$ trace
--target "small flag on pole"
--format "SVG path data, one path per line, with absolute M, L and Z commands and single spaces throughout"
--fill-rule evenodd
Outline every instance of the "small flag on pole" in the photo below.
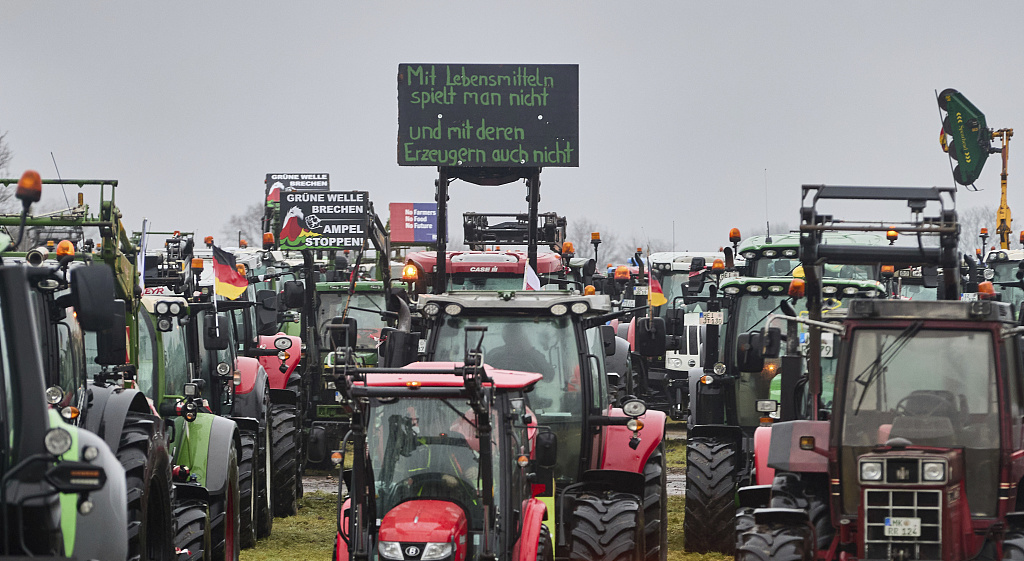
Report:
M 523 285 L 523 290 L 526 291 L 534 290 L 536 291 L 541 289 L 541 283 L 539 277 L 531 266 L 527 263 L 525 271 Z
M 237 299 L 247 288 L 248 282 L 245 276 L 238 272 L 234 255 L 212 245 L 215 279 L 215 293 L 226 297 L 231 300 Z
M 649 305 L 652 307 L 662 306 L 668 302 L 666 297 L 664 296 L 662 288 L 659 281 L 651 275 L 649 277 L 650 281 L 649 294 Z

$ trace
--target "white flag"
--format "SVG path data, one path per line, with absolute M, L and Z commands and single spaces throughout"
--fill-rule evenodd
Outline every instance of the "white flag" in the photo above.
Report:
M 531 266 L 527 263 L 525 271 L 523 285 L 523 291 L 534 290 L 540 290 L 541 284 L 539 277 Z

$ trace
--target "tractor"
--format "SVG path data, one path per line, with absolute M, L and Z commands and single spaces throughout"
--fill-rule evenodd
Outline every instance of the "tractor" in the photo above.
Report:
M 822 298 L 817 263 L 878 261 L 903 266 L 925 266 L 942 268 L 936 301 L 898 300 L 852 301 L 842 323 L 824 323 L 814 314 L 797 320 L 809 326 L 805 400 L 814 404 L 822 389 L 821 349 L 815 344 L 826 331 L 842 342 L 835 374 L 835 406 L 827 416 L 814 409 L 808 418 L 775 423 L 768 448 L 768 465 L 776 471 L 773 483 L 740 490 L 740 505 L 753 509 L 749 527 L 739 535 L 737 559 L 840 559 L 1018 559 L 1024 556 L 1024 505 L 1017 490 L 1024 472 L 1020 459 L 1019 364 L 1022 354 L 1021 328 L 1012 305 L 1000 302 L 991 283 L 981 282 L 974 301 L 960 301 L 960 260 L 956 250 L 959 227 L 955 211 L 946 202 L 954 199 L 954 188 L 873 188 L 804 186 L 804 196 L 814 192 L 813 204 L 802 207 L 801 259 L 808 274 L 807 293 L 809 302 Z M 818 201 L 855 199 L 906 200 L 914 214 L 914 220 L 895 226 L 899 232 L 938 238 L 938 242 L 907 248 L 829 247 L 820 244 L 821 234 L 841 223 L 817 210 Z M 778 328 L 751 334 L 750 356 L 753 364 L 780 351 Z M 842 220 L 842 228 L 877 228 L 877 222 Z M 940 204 L 938 215 L 920 216 L 927 204 Z
M 483 364 L 481 344 L 486 327 L 470 327 L 466 333 L 468 351 L 462 362 L 418 362 L 402 368 L 362 368 L 343 358 L 352 350 L 339 347 L 330 374 L 353 407 L 346 443 L 351 445 L 352 468 L 339 479 L 349 491 L 347 500 L 339 487 L 338 531 L 333 559 L 440 560 L 490 559 L 495 560 L 554 561 L 551 533 L 543 521 L 550 517 L 548 505 L 533 496 L 535 488 L 551 488 L 557 446 L 555 434 L 542 425 L 531 407 L 532 392 L 541 379 L 541 374 L 494 369 Z M 623 509 L 603 520 L 610 524 L 625 524 L 625 532 L 643 537 L 629 510 Z M 607 503 L 595 496 L 579 497 L 579 507 L 602 513 Z M 334 456 L 339 465 L 344 463 L 344 448 Z

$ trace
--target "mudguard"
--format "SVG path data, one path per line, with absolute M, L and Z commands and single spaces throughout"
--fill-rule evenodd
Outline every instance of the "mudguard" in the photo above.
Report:
M 768 461 L 772 430 L 772 426 L 762 426 L 755 429 L 753 440 L 756 481 L 756 485 L 769 485 L 773 482 L 775 469 L 768 467 Z
M 704 437 L 713 438 L 717 440 L 732 440 L 736 445 L 737 449 L 741 449 L 743 440 L 743 433 L 741 428 L 737 426 L 725 425 L 697 425 L 688 428 L 688 437 Z
M 275 341 L 279 338 L 284 337 L 290 339 L 293 345 L 286 351 L 290 357 L 284 361 L 285 371 L 281 371 L 282 361 L 276 356 L 264 356 L 258 357 L 258 361 L 264 368 L 268 374 L 271 389 L 286 389 L 288 378 L 299 364 L 301 355 L 301 338 L 280 332 L 272 336 L 259 336 L 259 349 L 275 349 Z
M 297 405 L 298 398 L 296 392 L 290 389 L 274 389 L 273 386 L 270 390 L 270 402 L 273 404 L 280 404 Z
M 99 450 L 99 455 L 89 463 L 104 468 L 107 478 L 104 487 L 100 490 L 89 493 L 89 499 L 94 505 L 90 515 L 82 515 L 77 512 L 78 495 L 70 495 L 70 505 L 63 508 L 63 516 L 71 515 L 76 517 L 76 521 L 73 539 L 74 549 L 68 554 L 80 559 L 125 559 L 128 552 L 127 517 L 125 506 L 127 502 L 125 472 L 115 455 L 101 438 L 84 430 L 77 430 L 78 450 L 82 450 L 87 446 L 92 446 Z M 62 506 L 66 502 L 62 497 Z
M 257 419 L 263 419 L 265 414 L 261 411 L 266 397 L 269 403 L 273 396 L 266 396 L 267 389 L 267 373 L 254 359 L 247 358 L 248 364 L 254 368 L 247 375 L 243 369 L 242 384 L 235 387 L 236 392 L 234 398 L 233 412 L 235 416 L 244 417 L 251 417 Z M 241 392 L 244 387 L 247 391 Z M 251 380 L 247 383 L 247 377 Z
M 129 411 L 151 416 L 155 427 L 154 432 L 162 432 L 162 423 L 158 417 L 154 416 L 146 398 L 139 390 L 131 389 L 124 389 L 113 386 L 98 386 L 90 383 L 88 390 L 90 402 L 85 417 L 85 429 L 101 437 L 112 451 L 117 451 L 126 419 Z
M 646 462 L 657 446 L 663 441 L 665 431 L 666 413 L 659 411 L 649 410 L 639 418 L 643 423 L 643 428 L 639 430 L 641 442 L 635 451 L 628 444 L 634 433 L 623 425 L 608 425 L 604 427 L 603 449 L 601 452 L 600 469 L 624 471 L 642 473 Z M 608 414 L 612 417 L 621 418 L 626 416 L 620 408 L 611 408 Z
M 257 359 L 249 357 L 237 357 L 235 366 L 240 374 L 240 384 L 235 386 L 235 392 L 236 396 L 251 393 L 257 384 L 258 372 L 261 371 L 265 372 Z
M 779 470 L 802 473 L 828 473 L 829 421 L 796 420 L 774 423 L 771 432 L 771 441 L 768 455 L 767 466 Z M 808 436 L 814 437 L 814 450 L 801 450 L 800 445 L 800 438 Z
M 547 507 L 543 502 L 537 499 L 529 499 L 523 502 L 523 517 L 522 530 L 519 540 L 515 543 L 512 556 L 512 561 L 536 561 L 541 528 L 544 519 L 547 515 Z
M 241 450 L 241 442 L 236 422 L 223 417 L 214 417 L 209 438 L 209 449 L 205 486 L 211 495 L 220 495 L 226 493 L 228 486 L 228 467 L 226 450 L 233 445 L 237 450 Z

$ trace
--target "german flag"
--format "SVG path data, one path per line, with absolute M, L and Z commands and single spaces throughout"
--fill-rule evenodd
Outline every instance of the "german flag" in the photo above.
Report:
M 213 256 L 213 264 L 215 276 L 215 293 L 226 297 L 231 300 L 237 299 L 240 295 L 244 293 L 248 285 L 246 277 L 238 272 L 235 257 L 231 254 L 215 246 L 212 246 Z

